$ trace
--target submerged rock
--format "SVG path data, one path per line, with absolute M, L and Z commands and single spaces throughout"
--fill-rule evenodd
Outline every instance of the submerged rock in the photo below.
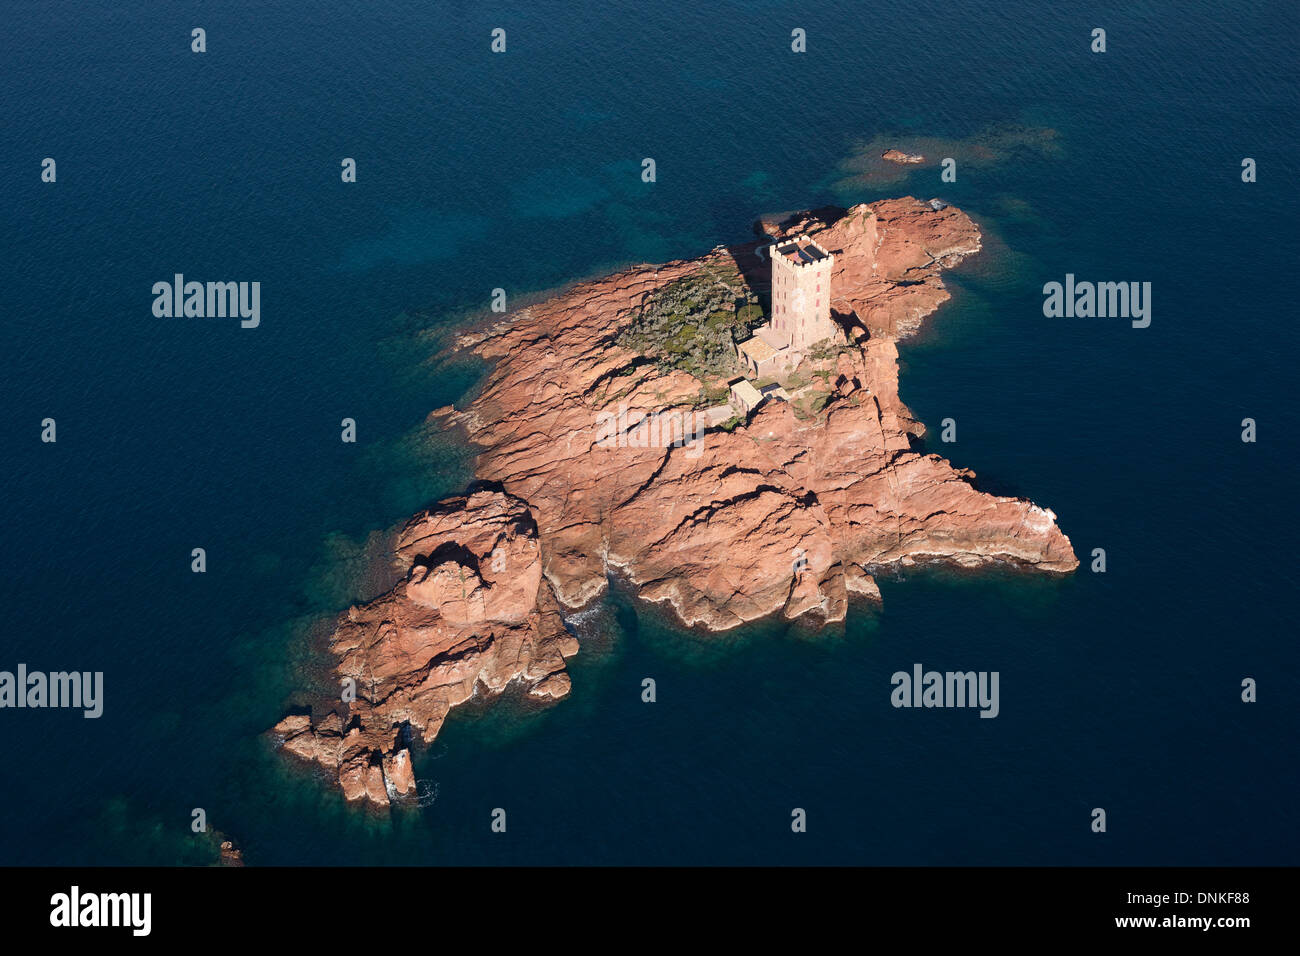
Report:
M 881 154 L 884 160 L 901 164 L 919 164 L 925 162 L 925 156 L 918 154 L 909 154 L 895 148 L 892 148 Z

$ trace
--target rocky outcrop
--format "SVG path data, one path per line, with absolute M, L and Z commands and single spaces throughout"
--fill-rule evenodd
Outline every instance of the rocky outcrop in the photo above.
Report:
M 925 160 L 925 156 L 918 154 L 910 154 L 895 148 L 892 148 L 882 153 L 882 159 L 901 164 L 922 164 Z
M 493 694 L 516 680 L 539 697 L 558 698 L 570 691 L 563 659 L 578 650 L 561 614 L 596 599 L 618 573 L 646 600 L 668 604 L 683 623 L 717 631 L 772 614 L 826 621 L 844 619 L 851 594 L 879 601 L 874 575 L 881 568 L 939 560 L 970 568 L 995 562 L 1052 572 L 1070 572 L 1078 562 L 1053 513 L 1026 500 L 988 495 L 973 487 L 974 474 L 915 447 L 924 430 L 898 396 L 898 344 L 948 297 L 939 273 L 980 248 L 980 231 L 964 212 L 908 198 L 788 217 L 761 230 L 773 236 L 807 234 L 836 257 L 831 279 L 832 315 L 844 330 L 843 344 L 807 358 L 787 385 L 790 402 L 769 399 L 733 430 L 700 428 L 696 410 L 726 390 L 726 376 L 705 383 L 682 371 L 666 370 L 615 343 L 649 295 L 680 279 L 726 263 L 761 293 L 769 283 L 764 240 L 715 251 L 700 259 L 636 268 L 576 287 L 459 342 L 495 364 L 477 398 L 462 410 L 441 408 L 430 417 L 463 430 L 480 451 L 475 472 L 487 486 L 413 518 L 400 535 L 394 554 L 405 579 L 392 591 L 347 613 L 331 639 L 340 678 L 355 681 L 356 697 L 319 717 L 289 716 L 276 727 L 286 749 L 335 772 L 347 797 L 383 804 L 414 789 L 409 748 L 415 734 L 433 740 L 448 711 L 480 691 Z
M 219 865 L 229 867 L 244 867 L 244 862 L 242 852 L 235 845 L 232 840 L 222 840 L 219 846 Z
M 537 698 L 560 698 L 570 691 L 563 658 L 577 652 L 577 642 L 566 629 L 550 587 L 542 581 L 540 545 L 534 515 L 522 500 L 497 490 L 485 489 L 443 502 L 410 520 L 397 539 L 396 558 L 406 575 L 398 586 L 371 603 L 351 608 L 329 641 L 343 690 L 340 710 L 327 710 L 322 716 L 290 715 L 273 728 L 287 750 L 336 774 L 346 797 L 386 806 L 392 798 L 414 794 L 416 787 L 409 748 L 416 734 L 431 742 L 449 711 L 481 691 L 494 694 L 517 681 Z

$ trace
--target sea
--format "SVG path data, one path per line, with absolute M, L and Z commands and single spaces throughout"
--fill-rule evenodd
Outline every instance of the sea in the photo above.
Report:
M 10 0 L 0 18 L 0 292 L 5 328 L 1 669 L 102 672 L 104 711 L 0 709 L 0 864 L 213 864 L 220 839 L 233 840 L 249 865 L 741 864 L 1164 865 L 1299 864 L 1297 580 L 1296 236 L 1300 9 L 1294 2 L 1039 2 L 1012 0 L 465 2 L 434 0 L 124 4 L 102 0 Z M 486 366 L 448 348 L 456 331 L 486 320 L 495 288 L 515 307 L 578 280 L 749 240 L 759 216 L 905 195 L 955 204 L 980 223 L 985 247 L 944 278 L 953 295 L 901 349 L 901 397 L 930 430 L 925 447 L 976 473 L 976 486 L 1050 507 L 1083 563 L 1071 576 L 916 568 L 881 575 L 882 606 L 852 605 L 846 622 L 819 630 L 772 620 L 714 636 L 684 629 L 619 586 L 570 622 L 582 641 L 569 698 L 543 707 L 513 693 L 455 711 L 436 741 L 415 753 L 419 798 L 380 812 L 349 804 L 324 776 L 278 752 L 266 730 L 329 682 L 322 642 L 338 613 L 377 594 L 387 532 L 472 479 L 474 450 L 425 415 L 473 396 Z M 999 673 L 1000 710 L 893 707 L 891 674 L 914 667 Z M 260 321 L 155 316 L 153 285 L 186 280 L 260 282 Z M 1044 316 L 1044 284 L 1075 280 L 1151 283 L 1150 320 Z M 890 145 L 928 155 L 918 168 L 879 162 Z

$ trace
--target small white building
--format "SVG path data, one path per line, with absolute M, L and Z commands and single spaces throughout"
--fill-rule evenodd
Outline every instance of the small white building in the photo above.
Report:
M 733 381 L 730 385 L 730 392 L 733 405 L 744 414 L 748 414 L 762 402 L 764 397 L 754 385 L 744 378 Z

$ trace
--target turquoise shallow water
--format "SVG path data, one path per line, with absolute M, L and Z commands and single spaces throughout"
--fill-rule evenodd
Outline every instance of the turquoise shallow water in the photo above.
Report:
M 1292 4 L 1099 4 L 1076 14 L 993 2 L 826 4 L 793 13 L 778 3 L 480 6 L 187 4 L 130 16 L 105 3 L 15 5 L 0 39 L 0 168 L 6 188 L 0 279 L 11 337 L 4 389 L 6 626 L 0 634 L 0 667 L 104 670 L 107 702 L 97 722 L 66 712 L 0 711 L 10 768 L 0 799 L 0 862 L 203 862 L 211 849 L 188 831 L 193 807 L 241 843 L 250 863 L 815 862 L 928 863 L 1296 863 L 1295 646 L 1290 637 L 1297 417 L 1293 392 L 1294 154 L 1297 12 Z M 884 607 L 815 636 L 771 623 L 701 640 L 619 593 L 582 623 L 571 698 L 547 709 L 513 699 L 457 715 L 417 764 L 425 805 L 380 816 L 358 811 L 259 737 L 321 675 L 312 635 L 366 588 L 375 535 L 467 480 L 470 452 L 422 424 L 427 412 L 472 390 L 481 369 L 449 358 L 421 329 L 445 329 L 485 307 L 493 287 L 521 296 L 633 262 L 686 257 L 745 237 L 759 214 L 903 194 L 937 195 L 972 212 L 986 232 L 985 250 L 951 277 L 954 298 L 903 351 L 902 397 L 929 427 L 955 417 L 959 442 L 933 448 L 978 473 L 981 487 L 1050 506 L 1081 555 L 1104 546 L 1110 570 L 1060 579 L 929 571 L 883 580 Z M 149 287 L 172 274 L 262 281 L 262 326 L 155 320 Z M 914 664 L 1001 672 L 1001 716 L 890 708 L 888 675 Z M 1153 324 L 1043 318 L 1041 285 L 1065 276 L 1153 282 Z M 843 164 L 864 144 L 913 136 L 945 141 L 962 160 L 956 184 L 921 169 L 892 182 L 855 178 Z M 488 813 L 508 808 L 508 838 L 489 833 Z M 489 30 L 508 27 L 507 54 L 488 54 Z M 1109 52 L 1087 53 L 1088 32 L 1106 26 Z M 339 183 L 340 157 L 358 158 L 358 183 Z M 56 446 L 36 441 L 43 417 L 59 420 Z M 1239 702 L 1242 676 L 1260 680 L 1258 704 Z M 342 417 L 358 420 L 358 445 L 337 441 Z M 188 52 L 192 26 L 208 30 L 209 53 Z M 58 184 L 38 182 L 42 157 L 58 159 Z M 1104 838 L 1087 830 L 1094 806 L 1110 813 Z M 792 27 L 808 30 L 809 53 L 788 52 Z M 790 808 L 808 809 L 808 833 L 790 833 Z M 1259 160 L 1259 182 L 1240 182 L 1241 157 Z M 1260 421 L 1256 445 L 1237 439 L 1245 416 Z M 188 572 L 194 546 L 208 549 L 209 572 Z M 639 700 L 645 676 L 658 680 L 658 703 Z M 643 157 L 656 158 L 658 182 L 639 181 Z M 773 106 L 798 94 L 797 121 Z

